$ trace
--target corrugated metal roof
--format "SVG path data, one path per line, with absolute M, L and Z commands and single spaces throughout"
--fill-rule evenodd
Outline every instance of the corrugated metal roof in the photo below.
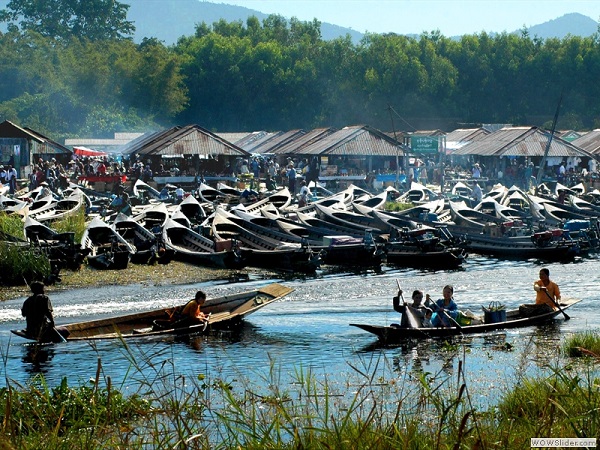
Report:
M 297 137 L 284 145 L 277 148 L 273 153 L 280 154 L 302 154 L 304 148 L 337 131 L 335 128 L 318 128 L 309 131 L 302 135 Z
M 312 155 L 328 154 L 339 155 L 368 156 L 389 156 L 404 155 L 406 147 L 379 131 L 368 126 L 353 126 L 346 127 L 322 138 L 296 152 L 297 154 Z
M 477 141 L 468 144 L 461 148 L 454 151 L 453 154 L 458 155 L 503 156 L 523 156 L 534 157 L 543 156 L 549 139 L 550 132 L 534 127 L 507 127 L 494 132 Z M 590 157 L 590 153 L 554 135 L 549 151 L 548 156 L 557 157 L 582 156 Z
M 179 126 L 166 130 L 142 136 L 127 145 L 123 152 L 129 154 L 136 153 L 142 155 L 218 155 L 241 156 L 248 156 L 247 152 L 213 133 L 196 125 L 189 125 L 183 127 Z
M 281 131 L 275 132 L 258 131 L 252 133 L 245 138 L 241 140 L 236 142 L 235 145 L 250 153 L 254 153 L 266 142 L 276 136 L 277 136 L 283 133 Z
M 227 141 L 235 144 L 239 147 L 241 148 L 242 147 L 236 143 L 240 141 L 253 134 L 252 132 L 226 132 L 222 133 L 217 131 L 216 135 Z
M 26 127 L 21 127 L 7 120 L 0 124 L 0 137 L 5 138 L 20 138 L 30 140 L 35 144 L 34 152 L 41 154 L 72 154 L 71 150 L 55 141 L 45 136 L 38 132 Z
M 451 132 L 446 135 L 446 142 L 458 142 L 473 141 L 478 140 L 491 133 L 483 128 L 473 128 L 471 129 L 457 129 Z
M 600 154 L 600 129 L 596 129 L 587 133 L 580 137 L 572 141 L 572 144 L 577 146 L 591 153 L 596 155 Z
M 277 149 L 287 144 L 297 138 L 303 136 L 306 132 L 300 129 L 296 129 L 285 132 L 282 132 L 275 135 L 271 137 L 271 138 L 260 143 L 260 145 L 254 147 L 252 153 L 275 153 Z

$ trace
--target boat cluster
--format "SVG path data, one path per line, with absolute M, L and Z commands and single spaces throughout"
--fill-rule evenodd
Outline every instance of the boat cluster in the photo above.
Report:
M 23 215 L 25 239 L 9 238 L 13 245 L 35 245 L 45 250 L 56 269 L 80 265 L 86 258 L 89 265 L 101 269 L 125 269 L 130 262 L 139 264 L 166 263 L 175 259 L 202 266 L 238 269 L 249 266 L 281 271 L 311 273 L 323 265 L 378 268 L 383 264 L 417 268 L 450 269 L 460 267 L 470 252 L 501 257 L 565 260 L 597 249 L 599 244 L 598 215 L 600 211 L 600 192 L 585 192 L 582 185 L 569 188 L 559 185 L 552 189 L 543 184 L 535 195 L 514 187 L 496 186 L 475 203 L 471 187 L 458 182 L 446 196 L 416 182 L 403 194 L 390 187 L 376 195 L 353 185 L 335 194 L 318 185 L 312 186 L 313 197 L 307 205 L 300 207 L 287 188 L 266 192 L 257 199 L 238 189 L 222 184 L 212 187 L 204 183 L 190 193 L 178 197 L 170 192 L 160 192 L 138 179 L 130 194 L 131 214 L 127 215 L 112 207 L 115 196 L 97 192 L 83 186 L 73 185 L 58 195 L 44 186 L 20 196 L 0 197 L 0 211 Z M 60 233 L 52 229 L 52 222 L 75 213 L 84 207 L 89 221 L 80 242 L 74 242 L 73 233 Z M 394 212 L 384 210 L 390 201 L 404 203 L 405 209 Z

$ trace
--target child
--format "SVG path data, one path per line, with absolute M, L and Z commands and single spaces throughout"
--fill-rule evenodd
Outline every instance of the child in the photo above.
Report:
M 433 313 L 432 309 L 425 307 L 424 310 L 424 317 L 422 322 L 422 326 L 425 328 L 429 328 L 433 327 L 431 320 Z

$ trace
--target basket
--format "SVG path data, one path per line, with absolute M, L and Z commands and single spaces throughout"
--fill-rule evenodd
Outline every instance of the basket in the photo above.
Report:
M 489 304 L 488 308 L 482 307 L 484 314 L 484 323 L 486 324 L 506 322 L 506 311 L 505 306 L 495 301 Z

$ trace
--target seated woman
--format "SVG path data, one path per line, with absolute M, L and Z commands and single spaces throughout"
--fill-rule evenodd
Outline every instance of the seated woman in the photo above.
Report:
M 423 297 L 423 292 L 419 290 L 412 291 L 412 304 L 400 304 L 400 299 L 403 293 L 402 289 L 399 289 L 397 296 L 393 297 L 393 306 L 394 310 L 402 314 L 400 325 L 401 328 L 419 328 L 423 326 L 422 324 L 425 314 L 425 307 L 421 304 Z
M 443 298 L 439 299 L 435 302 L 432 301 L 429 294 L 426 295 L 426 301 L 425 305 L 432 308 L 434 312 L 431 319 L 431 323 L 433 327 L 441 327 L 439 326 L 448 327 L 455 326 L 454 320 L 456 320 L 458 313 L 458 307 L 453 298 L 453 286 L 447 284 L 443 289 Z

